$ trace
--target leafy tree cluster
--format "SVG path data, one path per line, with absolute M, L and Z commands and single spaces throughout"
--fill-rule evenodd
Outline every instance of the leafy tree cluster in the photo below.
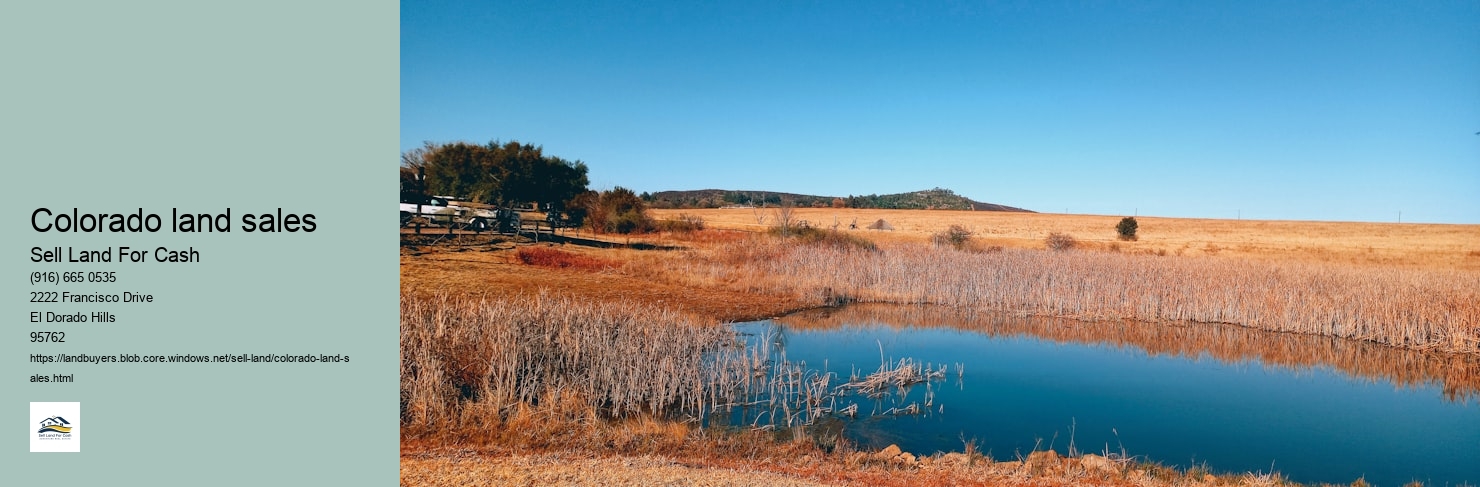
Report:
M 787 204 L 797 207 L 832 208 L 909 209 L 985 210 L 1010 211 L 1027 211 L 1022 209 L 975 202 L 948 189 L 935 188 L 930 190 L 884 195 L 851 195 L 845 198 L 759 191 L 698 190 L 684 191 L 664 191 L 651 194 L 644 193 L 642 198 L 654 208 L 715 208 L 731 205 L 747 205 L 761 207 L 777 207 Z
M 846 206 L 852 208 L 899 209 L 944 209 L 967 210 L 973 209 L 970 199 L 955 194 L 952 190 L 939 188 L 929 190 L 887 195 L 850 195 L 845 201 Z
M 577 198 L 577 202 L 585 206 L 585 222 L 595 231 L 607 233 L 641 233 L 653 231 L 655 224 L 647 213 L 647 203 L 631 190 L 621 187 L 615 187 L 614 189 L 600 193 L 588 192 Z
M 401 182 L 403 192 L 423 192 L 427 194 L 444 195 L 488 204 L 505 205 L 549 204 L 557 209 L 565 209 L 572 198 L 588 190 L 587 166 L 582 161 L 571 161 L 544 154 L 542 147 L 511 141 L 505 144 L 494 141 L 484 145 L 459 142 L 436 144 L 428 142 L 425 146 L 402 154 Z M 424 172 L 425 180 L 419 183 L 416 179 L 418 172 Z
M 701 190 L 699 191 L 672 191 L 649 195 L 643 198 L 656 208 L 717 208 L 730 205 L 745 205 L 763 207 L 776 207 L 788 204 L 799 207 L 829 207 L 833 198 L 827 197 L 758 191 L 741 191 Z

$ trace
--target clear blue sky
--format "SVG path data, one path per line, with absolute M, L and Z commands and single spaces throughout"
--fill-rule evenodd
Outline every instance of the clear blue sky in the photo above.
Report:
M 594 189 L 624 186 L 639 191 L 720 188 L 836 195 L 903 192 L 942 186 L 978 200 L 1049 212 L 1272 219 L 1387 221 L 1480 222 L 1480 2 L 913 2 L 589 2 L 401 2 L 401 149 L 432 142 L 510 140 L 542 145 L 549 154 L 587 162 Z

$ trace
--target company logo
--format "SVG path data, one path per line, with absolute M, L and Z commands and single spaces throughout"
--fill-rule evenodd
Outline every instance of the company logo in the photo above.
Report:
M 80 402 L 31 402 L 30 407 L 30 421 L 31 427 L 30 452 L 80 452 L 81 433 L 80 426 L 81 421 Z
M 40 422 L 41 428 L 37 434 L 44 434 L 49 432 L 54 433 L 70 435 L 71 431 L 70 422 L 60 416 L 53 416 Z

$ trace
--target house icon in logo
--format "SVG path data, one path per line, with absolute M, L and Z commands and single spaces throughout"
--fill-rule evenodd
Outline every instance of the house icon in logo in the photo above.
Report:
M 55 433 L 71 433 L 70 422 L 60 416 L 52 416 L 40 422 L 41 427 L 38 433 L 54 432 Z
M 31 402 L 29 423 L 35 432 L 29 435 L 30 452 L 80 452 L 81 435 L 82 431 L 80 427 L 81 419 L 80 402 Z

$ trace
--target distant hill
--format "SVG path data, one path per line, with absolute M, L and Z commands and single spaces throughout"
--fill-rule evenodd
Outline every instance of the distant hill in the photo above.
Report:
M 975 201 L 959 195 L 948 189 L 934 188 L 934 189 L 897 194 L 877 195 L 822 196 L 763 191 L 709 189 L 684 191 L 663 191 L 655 193 L 644 193 L 643 197 L 653 208 L 716 208 L 735 205 L 774 206 L 784 204 L 790 204 L 800 207 L 833 207 L 895 209 L 937 209 L 991 211 L 1032 212 L 1024 209 L 997 204 Z

